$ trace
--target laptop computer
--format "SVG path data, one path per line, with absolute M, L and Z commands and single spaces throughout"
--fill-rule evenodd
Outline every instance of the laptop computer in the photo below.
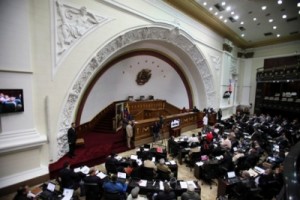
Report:
M 47 200 L 51 198 L 51 197 L 55 195 L 55 189 L 56 185 L 54 183 L 50 182 L 47 184 L 47 186 L 39 196 L 41 199 L 45 199 Z
M 229 184 L 233 184 L 239 181 L 239 179 L 236 175 L 234 171 L 229 171 L 231 172 L 227 172 L 227 180 Z

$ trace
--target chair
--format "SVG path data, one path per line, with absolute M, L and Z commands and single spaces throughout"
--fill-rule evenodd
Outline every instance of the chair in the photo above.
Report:
M 194 152 L 190 155 L 190 159 L 188 164 L 190 168 L 190 170 L 191 172 L 194 167 L 196 162 L 200 161 L 201 159 L 201 152 Z
M 203 182 L 202 181 L 202 186 L 204 182 L 210 185 L 210 189 L 212 189 L 212 183 L 215 183 L 217 186 L 217 183 L 212 179 L 217 178 L 217 177 L 218 172 L 217 174 L 216 172 L 218 167 L 218 163 L 212 163 L 214 164 L 206 163 L 201 167 L 203 167 L 202 169 L 201 178 Z
M 170 179 L 170 172 L 165 172 L 158 169 L 156 172 L 157 176 L 156 177 L 158 180 L 165 181 L 167 180 L 168 182 Z
M 155 173 L 153 168 L 149 168 L 147 167 L 141 166 L 141 178 L 146 180 L 151 181 L 155 178 Z
M 124 200 L 124 199 L 123 195 L 118 192 L 112 192 L 104 191 L 103 194 L 104 200 Z
M 141 177 L 141 167 L 138 167 L 134 168 L 130 175 L 131 178 L 135 178 L 140 179 Z
M 85 192 L 86 196 L 86 200 L 100 200 L 101 198 L 101 193 L 99 185 L 95 183 L 84 183 Z
M 105 163 L 105 167 L 107 172 L 107 174 L 116 174 L 117 172 L 117 168 L 115 164 L 107 163 Z

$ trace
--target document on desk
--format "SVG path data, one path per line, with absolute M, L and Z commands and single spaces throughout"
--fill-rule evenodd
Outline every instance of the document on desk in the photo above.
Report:
M 86 166 L 82 167 L 80 171 L 85 174 L 88 174 L 90 170 L 90 168 Z
M 251 167 L 248 171 L 251 177 L 255 177 L 259 175 L 257 174 L 259 173 L 255 172 Z
M 164 190 L 164 183 L 165 182 L 161 181 L 159 183 L 159 188 L 160 190 Z
M 144 148 L 145 153 L 146 152 L 149 151 L 149 148 Z
M 193 185 L 194 188 L 198 188 L 197 187 L 194 182 L 195 181 L 190 180 L 192 181 L 186 181 L 187 185 Z
M 96 175 L 101 179 L 102 179 L 106 177 L 107 175 L 102 172 L 100 172 Z
M 180 182 L 180 186 L 182 189 L 186 189 L 187 187 L 187 182 L 181 181 Z
M 74 191 L 73 189 L 68 189 L 64 188 L 63 192 L 63 196 L 64 196 L 62 200 L 70 200 L 72 198 Z
M 119 161 L 122 159 L 122 158 L 123 157 L 119 156 L 114 157 Z
M 138 158 L 138 156 L 136 155 L 130 155 L 130 159 L 135 160 L 139 159 Z
M 201 162 L 196 162 L 196 165 L 199 166 L 203 166 L 204 162 L 200 161 Z
M 176 165 L 176 162 L 174 160 L 170 160 L 172 161 L 169 161 L 171 165 Z
M 140 185 L 138 186 L 145 187 L 147 186 L 147 180 L 145 180 L 141 179 L 138 184 Z

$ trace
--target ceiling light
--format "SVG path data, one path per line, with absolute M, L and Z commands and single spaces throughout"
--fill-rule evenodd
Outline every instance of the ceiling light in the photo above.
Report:
M 223 18 L 222 14 L 220 17 L 219 15 L 219 19 L 223 19 Z
M 214 9 L 211 7 L 208 9 L 211 11 Z
M 224 1 L 220 4 L 223 6 L 226 4 Z
M 241 34 L 242 37 L 246 36 L 244 35 L 246 34 Z
M 253 18 L 253 21 L 256 21 L 257 19 L 258 18 Z
M 227 19 L 224 19 L 224 23 L 227 23 Z
M 282 15 L 283 20 L 284 19 L 287 18 L 287 15 Z
M 215 12 L 214 15 L 218 15 L 218 12 Z
M 236 14 L 232 11 L 231 14 L 232 15 Z
M 273 26 L 274 31 L 276 28 L 277 30 L 277 26 Z
M 273 21 L 273 19 L 269 19 L 269 22 L 272 23 Z
M 207 2 L 204 2 L 203 5 L 206 6 L 207 4 Z
M 300 7 L 300 2 L 298 2 L 297 5 L 297 7 Z
M 278 0 L 277 2 L 279 5 L 282 4 L 282 0 Z
M 239 17 L 240 16 L 236 15 L 234 17 L 235 20 L 239 19 Z
M 262 6 L 261 8 L 262 10 L 266 10 L 267 6 Z
M 280 37 L 280 34 L 277 34 L 277 37 Z
M 242 21 L 239 23 L 242 25 L 245 23 Z
M 226 11 L 230 11 L 231 9 L 230 5 L 229 7 L 228 5 L 226 8 Z

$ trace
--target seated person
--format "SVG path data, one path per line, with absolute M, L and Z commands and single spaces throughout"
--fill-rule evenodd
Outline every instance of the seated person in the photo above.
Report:
M 95 168 L 91 168 L 89 172 L 89 175 L 87 176 L 83 179 L 85 186 L 86 199 L 96 199 L 100 197 L 100 191 L 102 191 L 102 183 L 103 183 L 100 177 L 96 176 L 96 170 Z M 95 184 L 95 188 L 94 186 Z
M 220 145 L 221 147 L 222 148 L 227 150 L 231 150 L 231 146 L 232 146 L 231 142 L 228 136 L 224 135 L 222 140 L 221 141 Z
M 140 196 L 139 193 L 140 189 L 137 185 L 135 188 L 133 188 L 127 198 L 127 200 L 147 200 L 147 198 L 145 197 Z
M 117 181 L 117 176 L 113 174 L 112 176 L 111 174 L 110 180 L 109 180 L 105 182 L 104 182 L 103 186 L 103 190 L 104 192 L 113 193 L 120 193 L 120 194 L 125 196 L 126 195 L 126 191 L 128 186 L 126 183 L 122 183 Z
M 182 194 L 181 196 L 181 200 L 199 200 L 201 199 L 199 193 L 198 193 L 194 191 L 195 189 L 193 185 L 192 184 L 188 184 L 187 191 Z
M 80 184 L 80 179 L 79 175 L 75 173 L 71 168 L 70 170 L 70 164 L 69 162 L 65 162 L 64 164 L 64 168 L 59 171 L 59 180 L 61 188 L 62 191 L 64 187 L 65 188 L 77 190 L 79 188 Z
M 157 170 L 164 172 L 169 174 L 169 177 L 173 177 L 174 175 L 169 167 L 169 166 L 166 165 L 165 162 L 164 158 L 162 158 L 158 161 L 160 162 L 155 166 L 157 166 Z
M 14 197 L 13 200 L 27 200 L 32 199 L 28 197 L 29 189 L 28 185 L 23 185 L 19 187 L 17 191 L 17 193 Z
M 95 168 L 91 168 L 89 172 L 89 175 L 87 176 L 83 179 L 84 183 L 94 183 L 100 186 L 99 187 L 100 189 L 102 186 L 102 181 L 96 174 L 96 170 Z
M 164 182 L 163 185 L 164 186 L 164 190 L 159 192 L 158 194 L 156 193 L 154 194 L 153 199 L 154 200 L 170 200 L 177 199 L 175 192 L 174 192 L 167 182 Z
M 209 144 L 210 143 L 212 142 L 214 137 L 212 131 L 208 131 L 210 132 L 207 132 L 206 136 L 206 140 Z
M 197 143 L 193 143 L 192 142 L 191 147 L 188 154 L 186 155 L 185 156 L 185 161 L 188 165 L 190 163 L 191 157 L 193 153 L 197 153 L 200 152 L 200 148 L 198 144 L 197 146 Z
M 149 155 L 143 163 L 144 167 L 149 168 L 153 168 L 154 172 L 155 171 L 157 170 L 157 166 L 155 164 L 152 160 L 152 157 Z
M 107 172 L 108 173 L 115 173 L 119 171 L 120 172 L 124 171 L 122 165 L 121 167 L 120 163 L 121 162 L 116 159 L 117 153 L 116 155 L 113 151 L 106 159 L 105 164 Z

